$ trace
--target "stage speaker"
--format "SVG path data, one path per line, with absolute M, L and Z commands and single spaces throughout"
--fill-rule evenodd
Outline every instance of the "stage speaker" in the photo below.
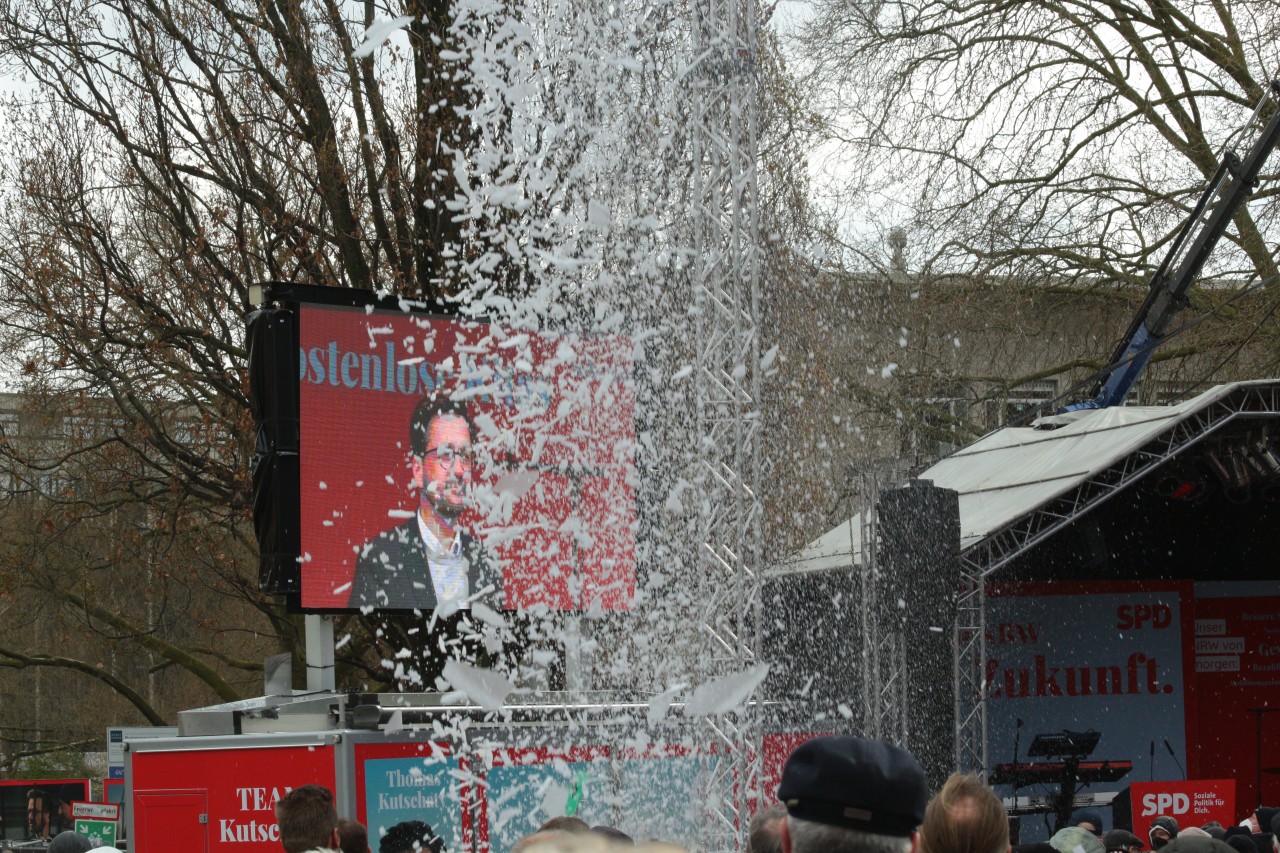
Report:
M 933 789 L 939 788 L 955 768 L 954 629 L 960 578 L 960 527 L 957 492 L 914 479 L 908 487 L 882 492 L 877 505 L 875 583 L 879 630 L 900 630 L 910 652 L 907 659 L 908 723 L 908 747 L 919 761 Z
M 259 545 L 259 590 L 265 593 L 296 594 L 300 589 L 300 499 L 297 343 L 293 313 L 285 309 L 259 308 L 246 317 L 251 407 L 256 429 L 254 454 L 251 463 L 254 526 Z
M 1132 832 L 1140 837 L 1144 837 L 1144 833 L 1138 833 L 1133 828 L 1131 810 L 1131 796 L 1130 787 L 1126 787 L 1118 793 L 1111 803 L 1113 828 L 1123 829 Z

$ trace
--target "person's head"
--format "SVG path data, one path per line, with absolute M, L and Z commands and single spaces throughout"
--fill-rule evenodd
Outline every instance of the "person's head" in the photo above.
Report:
M 1008 819 L 1002 803 L 995 793 L 975 775 L 952 774 L 928 804 L 920 832 L 922 853 L 1006 853 L 1010 848 Z
M 1232 847 L 1235 853 L 1260 853 L 1249 832 L 1244 834 L 1229 834 L 1225 836 L 1223 840 L 1228 846 Z
M 46 853 L 88 853 L 92 848 L 92 844 L 89 839 L 71 830 L 60 832 L 50 843 Z
M 756 813 L 750 820 L 748 848 L 749 853 L 782 853 L 781 828 L 787 817 L 786 805 L 778 802 Z
M 1061 853 L 1105 853 L 1102 841 L 1090 832 L 1078 826 L 1068 826 L 1059 830 L 1050 838 L 1048 844 Z
M 471 483 L 473 458 L 474 429 L 464 404 L 448 400 L 422 399 L 415 408 L 410 420 L 410 441 L 413 485 L 418 489 L 421 507 L 450 524 L 466 510 Z
M 917 829 L 922 821 L 929 796 L 924 773 L 909 752 L 883 741 L 847 736 L 813 738 L 795 749 L 784 766 L 778 797 L 787 808 L 788 818 L 782 828 L 782 842 L 785 853 L 915 853 L 918 847 Z
M 345 853 L 372 853 L 368 844 L 367 829 L 362 823 L 346 818 L 340 818 L 337 825 L 340 849 Z
M 1174 818 L 1167 816 L 1159 816 L 1154 819 L 1150 825 L 1148 832 L 1148 839 L 1153 850 L 1157 850 L 1165 846 L 1178 834 L 1179 826 Z
M 317 848 L 339 848 L 338 819 L 332 794 L 326 787 L 310 784 L 295 788 L 278 801 L 275 808 L 281 843 L 287 853 L 300 853 Z
M 539 830 L 518 840 L 511 848 L 511 853 L 524 853 L 524 851 L 546 847 L 560 846 L 582 833 L 572 833 L 561 830 Z
M 72 802 L 84 802 L 85 796 L 83 783 L 65 783 L 60 786 L 58 794 L 59 811 L 65 820 L 70 820 L 72 816 Z
M 591 827 L 586 821 L 578 816 L 556 816 L 549 819 L 539 827 L 538 832 L 560 831 L 575 834 L 586 833 L 590 831 Z
M 1103 822 L 1100 812 L 1094 809 L 1078 809 L 1072 813 L 1068 821 L 1069 825 L 1080 827 L 1096 837 L 1103 837 Z
M 427 823 L 420 821 L 405 821 L 392 826 L 382 837 L 379 844 L 379 853 L 445 853 L 443 839 L 438 836 Z
M 1122 829 L 1112 829 L 1105 834 L 1103 838 L 1104 847 L 1107 853 L 1140 853 L 1145 845 L 1141 839 L 1129 831 Z
M 1237 853 L 1230 845 L 1223 841 L 1215 839 L 1206 833 L 1200 834 L 1184 835 L 1180 834 L 1165 847 L 1166 853 Z
M 635 841 L 631 836 L 620 830 L 615 827 L 604 825 L 598 825 L 590 827 L 590 833 L 608 840 L 614 846 L 635 846 Z

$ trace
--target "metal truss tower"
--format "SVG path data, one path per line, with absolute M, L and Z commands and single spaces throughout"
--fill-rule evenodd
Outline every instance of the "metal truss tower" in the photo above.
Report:
M 691 167 L 691 220 L 695 255 L 691 272 L 691 300 L 695 323 L 693 391 L 696 419 L 699 500 L 701 508 L 697 570 L 704 583 L 701 624 L 706 642 L 700 675 L 707 680 L 744 671 L 760 663 L 761 511 L 758 486 L 761 419 L 758 309 L 760 265 L 756 159 L 755 0 L 691 0 L 691 61 L 687 78 Z M 702 848 L 708 851 L 733 851 L 743 846 L 750 807 L 760 792 L 761 734 L 758 706 L 752 703 L 743 714 L 720 714 L 707 719 L 707 733 L 712 752 L 705 767 L 708 813 Z
M 892 469 L 887 474 L 871 472 L 860 475 L 860 492 L 866 503 L 849 523 L 861 525 L 859 542 L 864 543 L 861 566 L 854 564 L 853 571 L 858 579 L 861 658 L 860 688 L 862 735 L 906 746 L 908 731 L 908 660 L 906 638 L 900 628 L 884 614 L 895 605 L 885 589 L 881 557 L 883 550 L 879 539 L 877 509 L 881 492 L 905 480 L 906 472 Z

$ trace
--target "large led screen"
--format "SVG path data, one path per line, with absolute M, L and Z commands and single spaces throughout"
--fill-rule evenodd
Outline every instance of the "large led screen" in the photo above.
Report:
M 631 342 L 625 337 L 527 333 L 487 323 L 377 308 L 303 304 L 298 309 L 298 377 L 301 605 L 305 609 L 433 610 L 497 587 L 503 609 L 608 610 L 629 608 L 635 585 L 634 391 Z

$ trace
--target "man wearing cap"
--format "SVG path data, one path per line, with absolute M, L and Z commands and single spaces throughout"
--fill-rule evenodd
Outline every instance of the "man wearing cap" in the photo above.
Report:
M 929 794 L 923 770 L 910 753 L 890 743 L 850 736 L 834 736 L 811 739 L 793 751 L 784 768 L 777 798 L 787 807 L 788 816 L 781 828 L 784 853 L 919 853 L 919 836 L 917 829 L 923 820 Z
M 1129 831 L 1122 829 L 1114 829 L 1107 832 L 1102 839 L 1107 853 L 1141 853 L 1145 845 L 1141 839 Z
M 1166 845 L 1179 834 L 1179 825 L 1173 817 L 1161 815 L 1155 818 L 1150 825 L 1148 832 L 1148 837 L 1153 850 L 1158 850 Z

